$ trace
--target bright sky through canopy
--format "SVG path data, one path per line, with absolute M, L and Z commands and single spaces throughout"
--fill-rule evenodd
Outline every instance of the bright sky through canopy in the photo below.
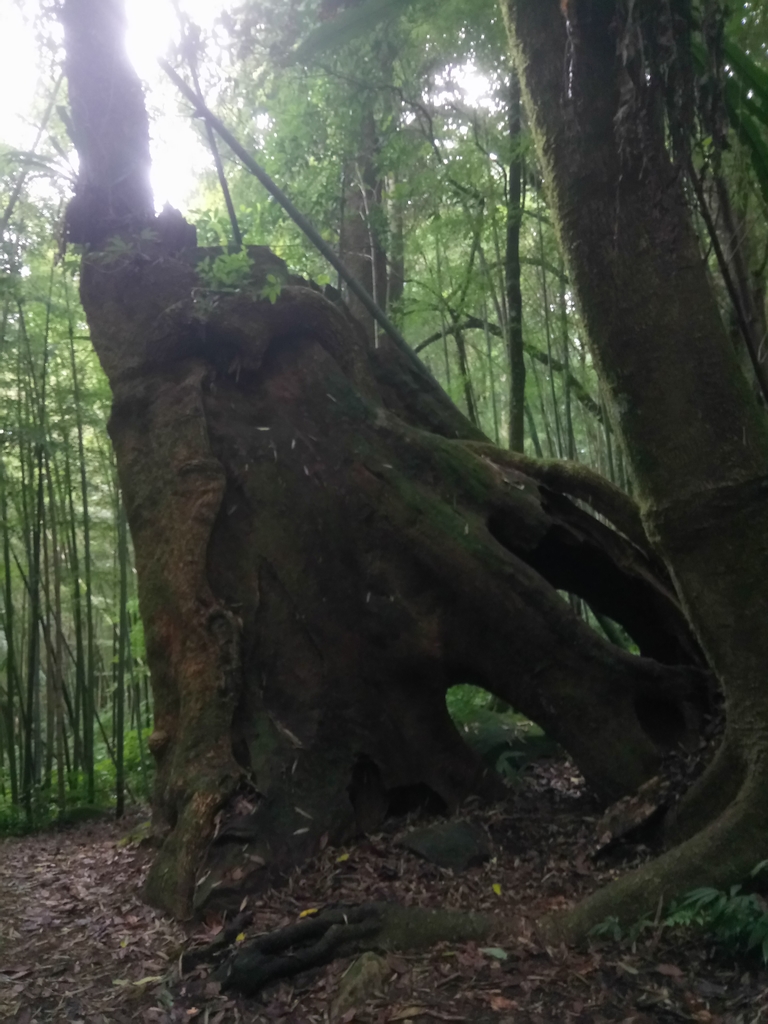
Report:
M 125 0 L 129 22 L 128 45 L 130 57 L 148 88 L 147 101 L 151 119 L 152 151 L 152 181 L 158 208 L 167 200 L 183 210 L 198 175 L 210 162 L 210 156 L 200 144 L 187 118 L 178 113 L 176 92 L 157 66 L 157 57 L 166 54 L 169 44 L 178 33 L 178 22 L 171 0 Z M 3 60 L 0 65 L 0 142 L 22 149 L 31 145 L 37 129 L 31 112 L 36 90 L 46 90 L 50 83 L 41 80 L 33 31 L 14 0 L 0 0 L 0 23 L 3 40 Z M 217 0 L 182 0 L 181 7 L 204 31 L 209 29 L 225 5 Z M 31 0 L 22 5 L 28 19 L 38 11 L 38 4 Z
M 199 175 L 212 164 L 210 153 L 193 130 L 188 116 L 179 112 L 178 96 L 175 89 L 158 67 L 156 58 L 166 55 L 170 44 L 178 35 L 179 27 L 173 0 L 125 0 L 129 24 L 127 42 L 129 55 L 147 88 L 146 100 L 149 112 L 152 150 L 152 182 L 156 206 L 159 210 L 166 201 L 185 212 Z M 41 71 L 31 20 L 39 11 L 39 0 L 25 0 L 21 5 L 13 0 L 0 0 L 0 23 L 3 41 L 3 60 L 0 65 L 0 142 L 21 149 L 30 148 L 37 130 L 33 108 L 34 98 L 48 95 L 51 82 L 40 78 Z M 493 106 L 488 80 L 470 64 L 451 69 L 452 80 L 459 85 L 468 104 L 480 106 Z M 180 0 L 181 9 L 206 33 L 211 30 L 216 19 L 233 0 Z

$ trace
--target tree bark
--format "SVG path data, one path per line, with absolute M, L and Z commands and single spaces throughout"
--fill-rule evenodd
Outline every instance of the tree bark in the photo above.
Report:
M 149 126 L 141 84 L 127 57 L 124 40 L 125 16 L 123 0 L 65 0 L 60 13 L 65 35 L 68 93 L 72 119 L 70 129 L 79 157 L 76 197 L 69 203 L 67 211 L 67 238 L 71 243 L 98 244 L 119 229 L 142 223 L 153 216 L 154 208 L 150 183 Z
M 149 875 L 147 898 L 181 918 L 206 905 L 237 906 L 244 893 L 274 882 L 326 843 L 378 825 L 391 806 L 426 800 L 450 809 L 470 793 L 497 794 L 500 786 L 463 742 L 446 711 L 445 692 L 455 682 L 475 681 L 537 722 L 570 752 L 590 783 L 608 800 L 631 791 L 656 771 L 664 749 L 691 736 L 706 687 L 700 656 L 662 570 L 631 537 L 637 518 L 602 485 L 592 488 L 585 473 L 543 467 L 539 483 L 494 449 L 402 347 L 383 336 L 375 348 L 358 322 L 263 249 L 249 249 L 253 273 L 236 291 L 210 289 L 196 270 L 200 260 L 217 253 L 193 247 L 194 231 L 173 211 L 152 219 L 139 189 L 119 226 L 104 218 L 101 198 L 86 179 L 76 200 L 88 224 L 126 228 L 118 246 L 95 246 L 82 260 L 81 295 L 96 350 L 114 393 L 110 430 L 135 551 L 139 596 L 155 699 L 155 729 L 149 744 L 158 763 L 152 813 L 164 841 Z M 625 626 L 652 658 L 631 656 L 604 640 L 576 617 L 554 588 L 565 584 Z M 89 147 L 104 84 L 96 75 L 73 111 L 75 132 Z M 120 124 L 120 96 L 141 151 L 143 136 L 130 77 L 116 60 L 113 115 Z M 612 530 L 565 497 L 569 490 L 594 505 L 623 532 Z M 262 298 L 268 274 L 283 284 L 274 302 Z M 115 132 L 100 141 L 120 148 Z M 87 37 L 87 22 L 70 23 Z
M 358 282 L 364 287 L 378 305 L 384 308 L 387 302 L 387 257 L 382 238 L 385 215 L 382 203 L 384 184 L 377 166 L 377 130 L 370 97 L 366 97 L 361 115 L 358 151 L 346 164 L 344 174 L 345 185 L 340 244 L 340 257 Z M 354 295 L 349 295 L 349 304 L 354 316 L 362 323 L 372 339 L 378 329 L 373 318 Z
M 522 190 L 523 176 L 520 81 L 515 70 L 510 73 L 509 98 L 509 136 L 511 152 L 508 174 L 508 184 L 506 226 L 505 273 L 506 302 L 508 319 L 507 328 L 507 344 L 509 356 L 510 377 L 509 446 L 512 451 L 524 452 L 525 424 L 525 367 L 522 317 L 523 313 L 521 283 L 520 234 L 522 215 Z
M 668 587 L 639 549 L 552 490 L 492 458 L 493 449 L 472 450 L 474 431 L 434 385 L 409 386 L 411 365 L 393 343 L 371 350 L 358 325 L 306 284 L 288 280 L 282 263 L 265 250 L 254 250 L 254 291 L 205 297 L 194 267 L 205 250 L 172 256 L 156 241 L 120 266 L 95 254 L 84 261 L 81 291 L 95 346 L 115 394 L 110 425 L 135 550 L 140 600 L 155 697 L 155 825 L 169 831 L 148 879 L 148 898 L 181 917 L 208 902 L 239 904 L 244 888 L 267 885 L 317 850 L 318 843 L 377 826 L 392 803 L 431 795 L 437 806 L 452 808 L 471 792 L 496 793 L 499 787 L 464 744 L 446 712 L 445 692 L 453 683 L 472 679 L 534 720 L 571 752 L 590 783 L 609 800 L 632 790 L 655 771 L 664 748 L 694 733 L 704 677 L 694 664 L 697 652 Z M 602 590 L 601 607 L 674 665 L 625 654 L 581 622 L 533 566 L 543 574 L 569 572 L 574 589 Z M 274 305 L 256 296 L 267 272 L 288 281 Z M 657 625 L 645 633 L 626 603 L 630 593 Z
M 392 175 L 388 183 L 388 209 L 391 228 L 390 257 L 388 262 L 386 310 L 396 324 L 402 329 L 403 313 L 403 301 L 405 282 L 405 202 L 399 190 L 403 188 L 396 175 Z
M 768 694 L 764 679 L 768 655 L 768 480 L 768 429 L 765 416 L 752 400 L 724 332 L 699 253 L 678 173 L 667 157 L 656 73 L 649 73 L 632 33 L 653 31 L 655 4 L 649 0 L 634 12 L 638 20 L 629 25 L 620 5 L 602 0 L 509 0 L 505 7 L 512 48 L 593 354 L 613 401 L 616 419 L 633 466 L 644 522 L 673 575 L 691 622 L 726 691 L 728 724 L 722 750 L 681 807 L 675 834 L 689 840 L 652 864 L 595 895 L 566 923 L 566 934 L 580 934 L 610 914 L 631 918 L 655 908 L 659 901 L 698 885 L 726 885 L 741 879 L 766 854 Z

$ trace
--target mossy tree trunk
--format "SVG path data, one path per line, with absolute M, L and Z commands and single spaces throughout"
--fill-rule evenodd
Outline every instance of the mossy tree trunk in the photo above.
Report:
M 665 27 L 663 5 L 651 1 L 627 6 L 605 0 L 508 0 L 505 6 L 511 42 L 577 296 L 599 371 L 610 393 L 637 484 L 643 520 L 669 568 L 701 642 L 727 693 L 727 732 L 716 760 L 679 809 L 672 835 L 688 840 L 648 867 L 601 892 L 572 916 L 567 930 L 576 935 L 610 914 L 629 917 L 654 909 L 660 899 L 701 884 L 726 885 L 743 877 L 768 850 L 768 688 L 765 683 L 768 660 L 768 429 L 765 414 L 753 401 L 722 326 L 687 208 L 680 172 L 666 154 L 660 77 L 645 64 L 639 39 Z
M 215 294 L 202 291 L 195 267 L 204 250 L 168 256 L 159 243 L 146 243 L 120 266 L 95 255 L 84 262 L 81 293 L 97 351 L 114 390 L 110 426 L 136 553 L 140 600 L 155 695 L 156 820 L 170 831 L 150 875 L 149 897 L 182 917 L 208 900 L 237 905 L 244 887 L 264 885 L 317 850 L 320 843 L 379 825 L 392 803 L 429 794 L 449 809 L 473 792 L 494 793 L 497 785 L 461 739 L 446 710 L 445 692 L 454 682 L 475 681 L 532 718 L 570 751 L 592 785 L 609 800 L 631 790 L 655 771 L 664 745 L 691 733 L 703 677 L 684 621 L 658 571 L 640 549 L 559 494 L 498 459 L 428 377 L 413 381 L 411 365 L 393 344 L 373 349 L 353 320 L 307 284 L 287 278 L 284 266 L 266 250 L 251 250 L 257 280 L 270 272 L 287 282 L 274 305 L 249 293 Z M 592 600 L 670 665 L 624 653 L 584 625 L 535 567 Z
M 115 164 L 107 160 L 82 163 L 71 236 L 93 243 L 82 264 L 81 295 L 96 350 L 114 393 L 110 430 L 135 551 L 139 594 L 155 698 L 155 825 L 165 838 L 148 879 L 148 898 L 182 918 L 205 904 L 239 905 L 243 891 L 266 885 L 331 841 L 378 825 L 392 804 L 428 794 L 450 809 L 471 792 L 495 793 L 497 785 L 462 741 L 445 708 L 445 692 L 455 682 L 476 681 L 529 716 L 569 750 L 589 781 L 607 800 L 632 790 L 655 770 L 665 745 L 691 734 L 705 681 L 697 649 L 661 567 L 647 551 L 632 504 L 588 472 L 539 465 L 490 447 L 417 362 L 383 336 L 377 349 L 345 310 L 296 278 L 267 249 L 250 250 L 254 270 L 237 291 L 214 291 L 200 278 L 193 230 L 174 212 L 150 216 L 141 158 L 134 192 L 110 193 Z M 75 133 L 86 154 L 97 144 L 124 157 L 127 138 L 144 154 L 147 122 L 136 105 L 137 82 L 121 48 L 119 0 L 66 0 L 67 46 L 81 60 L 68 63 Z M 554 587 L 570 588 L 627 628 L 646 656 L 636 658 L 606 642 L 575 616 Z M 591 503 L 621 530 L 616 532 L 569 500 L 568 493 Z M 283 283 L 275 303 L 260 297 L 268 273 Z M 122 129 L 90 136 L 105 118 Z M 105 50 L 89 60 L 87 42 Z

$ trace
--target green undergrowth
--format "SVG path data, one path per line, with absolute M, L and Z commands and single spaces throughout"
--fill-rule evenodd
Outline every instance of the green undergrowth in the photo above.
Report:
M 57 772 L 54 768 L 48 785 L 35 787 L 28 800 L 13 805 L 8 778 L 0 780 L 0 836 L 23 835 L 62 825 L 74 825 L 87 820 L 96 820 L 113 813 L 116 805 L 116 768 L 104 743 L 96 747 L 96 760 L 94 766 L 94 799 L 89 801 L 85 776 L 81 771 L 68 773 L 65 783 L 65 807 L 58 806 L 58 783 Z M 136 729 L 126 732 L 124 742 L 125 802 L 130 804 L 148 799 L 151 790 L 154 762 L 146 747 L 151 728 L 142 730 L 141 747 Z
M 449 688 L 446 694 L 446 704 L 451 717 L 457 725 L 466 724 L 489 712 L 501 717 L 523 731 L 533 731 L 543 735 L 538 726 L 484 689 L 470 684 L 461 684 Z
M 693 890 L 671 904 L 668 913 L 657 921 L 646 916 L 624 930 L 616 918 L 609 918 L 592 930 L 592 935 L 629 943 L 634 946 L 644 933 L 651 932 L 658 934 L 665 929 L 680 932 L 688 931 L 713 940 L 727 953 L 739 959 L 759 959 L 768 966 L 768 902 L 760 892 L 754 891 L 759 879 L 763 886 L 768 872 L 768 859 L 759 863 L 751 872 L 747 883 L 734 885 L 727 891 L 704 887 Z
M 559 752 L 558 748 L 537 725 L 480 687 L 464 684 L 451 687 L 446 694 L 447 708 L 462 738 L 483 760 L 509 782 L 513 782 L 526 765 L 537 758 L 551 756 Z

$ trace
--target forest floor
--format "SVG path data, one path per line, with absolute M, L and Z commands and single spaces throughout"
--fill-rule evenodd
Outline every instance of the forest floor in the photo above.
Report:
M 222 1024 L 338 1022 L 435 1024 L 442 1021 L 506 1024 L 638 1024 L 696 1021 L 706 1024 L 761 1024 L 768 1021 L 768 975 L 755 963 L 738 963 L 689 933 L 651 930 L 634 945 L 603 940 L 586 949 L 544 948 L 525 934 L 501 948 L 439 945 L 425 953 L 382 957 L 378 986 L 342 1012 L 332 1010 L 349 961 L 342 961 L 266 990 L 252 999 L 234 998 L 206 977 L 206 967 L 179 977 L 180 950 L 188 943 L 210 942 L 224 924 L 217 914 L 188 930 L 143 905 L 139 892 L 152 851 L 124 838 L 143 820 L 138 810 L 122 821 L 92 824 L 0 842 L 0 1021 L 18 1024 L 127 1024 L 131 1022 Z M 545 763 L 526 772 L 504 805 L 489 809 L 467 808 L 464 815 L 486 828 L 496 856 L 456 877 L 404 850 L 396 841 L 412 821 L 393 820 L 387 830 L 341 850 L 329 848 L 281 889 L 249 900 L 254 922 L 248 933 L 271 930 L 296 920 L 304 910 L 330 905 L 392 899 L 403 904 L 485 910 L 532 918 L 564 906 L 627 867 L 632 860 L 594 861 L 599 814 L 569 763 Z

